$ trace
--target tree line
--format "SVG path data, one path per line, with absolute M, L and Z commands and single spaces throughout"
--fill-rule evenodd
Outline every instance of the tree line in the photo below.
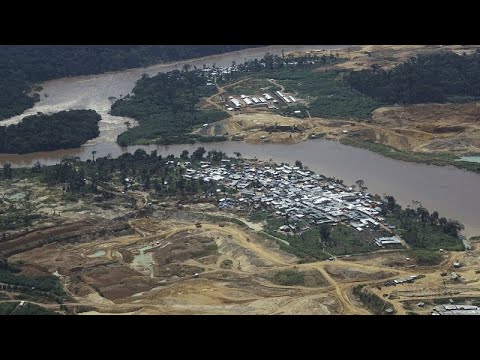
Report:
M 470 55 L 459 55 L 452 52 L 416 56 L 390 70 L 379 69 L 377 64 L 372 65 L 371 69 L 350 72 L 347 80 L 352 88 L 371 97 L 390 104 L 406 104 L 455 101 L 470 101 L 480 97 L 480 53 L 479 50 Z
M 384 205 L 382 209 L 382 213 L 391 223 L 396 225 L 400 230 L 405 241 L 413 247 L 433 250 L 437 250 L 440 248 L 452 250 L 464 250 L 460 233 L 464 226 L 456 220 L 448 219 L 444 217 L 440 217 L 437 211 L 430 212 L 418 203 L 416 209 L 408 207 L 403 210 L 396 202 L 393 196 L 387 195 L 384 200 Z
M 87 141 L 99 135 L 99 128 L 98 123 L 101 119 L 101 116 L 93 110 L 69 110 L 48 115 L 40 113 L 23 118 L 20 123 L 12 125 L 6 127 L 0 126 L 0 153 L 10 153 L 21 154 L 39 151 L 47 151 L 79 147 Z M 11 175 L 10 169 L 8 167 L 5 172 L 6 176 Z
M 111 71 L 144 66 L 159 62 L 180 60 L 254 47 L 263 45 L 54 45 L 0 45 L 0 120 L 6 118 L 17 115 L 29 108 L 39 99 L 38 93 L 32 97 L 28 95 L 35 83 L 57 78 L 73 76 L 96 74 Z
M 189 134 L 195 126 L 220 120 L 229 116 L 226 112 L 218 110 L 200 110 L 195 107 L 200 99 L 215 93 L 214 87 L 206 85 L 206 76 L 201 70 L 189 70 L 189 66 L 185 66 L 183 71 L 176 70 L 168 73 L 161 73 L 151 78 L 145 75 L 138 81 L 133 90 L 133 94 L 118 100 L 111 106 L 111 115 L 124 116 L 135 118 L 139 122 L 139 126 L 130 129 L 118 136 L 117 142 L 122 146 L 150 143 L 162 144 L 183 143 L 192 143 L 196 141 L 204 140 L 201 136 Z
M 186 171 L 185 166 L 180 166 L 183 161 L 191 161 L 194 165 L 205 159 L 210 161 L 214 164 L 220 164 L 222 159 L 226 158 L 225 153 L 216 150 L 206 151 L 202 146 L 190 154 L 185 149 L 178 159 L 171 155 L 165 157 L 158 155 L 156 150 L 148 154 L 142 149 L 138 149 L 133 153 L 126 153 L 117 158 L 113 159 L 109 156 L 83 162 L 76 158 L 63 158 L 60 164 L 44 167 L 37 163 L 31 168 L 31 173 L 39 177 L 49 186 L 61 185 L 66 193 L 74 194 L 73 198 L 91 193 L 105 193 L 105 189 L 110 189 L 112 184 L 122 185 L 124 191 L 128 191 L 132 185 L 145 191 L 149 191 L 158 196 L 192 195 L 196 194 L 210 196 L 214 194 L 217 187 L 217 182 L 183 178 Z

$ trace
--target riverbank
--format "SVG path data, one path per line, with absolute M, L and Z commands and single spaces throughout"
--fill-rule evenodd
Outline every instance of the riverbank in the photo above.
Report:
M 368 150 L 382 155 L 383 156 L 398 160 L 439 166 L 452 166 L 477 173 L 480 173 L 480 163 L 464 161 L 458 161 L 459 156 L 451 153 L 419 153 L 417 152 L 411 153 L 399 150 L 384 144 L 376 143 L 369 141 L 357 139 L 349 137 L 344 137 L 339 140 L 344 145 L 356 147 Z

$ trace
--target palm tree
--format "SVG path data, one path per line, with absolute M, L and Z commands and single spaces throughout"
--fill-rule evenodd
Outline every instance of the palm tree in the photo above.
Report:
M 361 191 L 362 191 L 364 183 L 364 181 L 360 179 L 356 181 L 356 183 L 358 186 L 360 190 Z

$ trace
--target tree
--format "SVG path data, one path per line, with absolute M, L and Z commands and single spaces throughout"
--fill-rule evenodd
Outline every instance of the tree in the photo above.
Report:
M 95 156 L 97 152 L 98 151 L 94 150 L 92 152 L 92 161 L 95 162 Z
M 131 127 L 131 122 L 129 121 L 125 121 L 124 124 L 127 128 L 129 130 Z
M 358 186 L 361 192 L 363 189 L 364 181 L 360 179 L 356 181 L 356 183 Z
M 189 154 L 188 150 L 183 150 L 180 156 L 180 158 L 184 160 L 188 160 L 189 156 Z
M 199 160 L 203 159 L 203 157 L 206 152 L 206 151 L 203 146 L 198 148 L 193 152 L 191 157 L 193 161 L 194 160 Z
M 11 168 L 11 164 L 9 163 L 5 163 L 3 167 L 3 174 L 5 179 L 11 179 L 13 174 L 13 172 Z
M 32 172 L 36 173 L 40 173 L 41 171 L 41 163 L 38 161 L 36 161 L 33 166 L 32 168 Z
M 428 210 L 423 207 L 419 206 L 416 211 L 419 218 L 421 222 L 426 222 L 430 220 L 430 215 L 428 211 Z
M 0 269 L 8 269 L 8 260 L 5 258 L 1 256 L 0 257 Z
M 331 239 L 331 226 L 327 224 L 321 224 L 319 228 L 319 231 L 322 241 L 327 242 Z
M 386 197 L 385 195 L 386 205 L 386 210 L 389 212 L 394 212 L 397 206 L 396 201 L 393 196 L 389 195 L 387 195 Z
M 303 169 L 303 165 L 301 161 L 297 160 L 295 162 L 295 166 L 300 168 Z

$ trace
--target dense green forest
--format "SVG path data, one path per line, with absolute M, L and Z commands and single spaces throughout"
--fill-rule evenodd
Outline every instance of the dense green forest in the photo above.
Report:
M 388 103 L 419 103 L 457 101 L 470 101 L 480 97 L 480 52 L 469 55 L 459 55 L 449 52 L 427 55 L 420 55 L 405 62 L 390 70 L 382 70 L 374 65 L 371 70 L 366 70 L 351 72 L 348 78 L 348 82 L 352 88 L 381 101 Z
M 48 115 L 41 113 L 23 118 L 21 122 L 15 125 L 11 125 L 6 127 L 0 127 L 0 153 L 13 153 L 20 154 L 39 151 L 46 151 L 79 147 L 88 140 L 97 137 L 99 133 L 98 123 L 101 118 L 99 114 L 92 110 L 70 110 Z
M 203 141 L 202 137 L 189 134 L 195 126 L 220 120 L 230 116 L 225 112 L 218 110 L 199 110 L 195 107 L 201 97 L 212 95 L 217 91 L 215 87 L 206 85 L 207 81 L 204 74 L 200 71 L 188 71 L 178 71 L 178 70 L 166 73 L 161 73 L 151 78 L 145 76 L 140 79 L 133 90 L 133 94 L 117 101 L 112 106 L 111 115 L 132 117 L 139 121 L 139 125 L 119 135 L 118 142 L 121 146 L 152 143 L 161 144 L 184 143 L 192 143 L 196 141 Z
M 402 209 L 396 202 L 392 196 L 386 196 L 383 211 L 390 223 L 396 226 L 400 234 L 412 248 L 416 248 L 430 250 L 438 250 L 441 248 L 449 250 L 465 250 L 460 236 L 460 232 L 465 227 L 456 220 L 448 219 L 439 216 L 438 212 L 434 211 L 430 214 L 428 210 L 421 206 L 415 209 L 409 208 Z
M 25 110 L 31 107 L 38 98 L 38 94 L 32 97 L 27 95 L 34 84 L 41 81 L 70 76 L 95 74 L 110 71 L 144 66 L 165 61 L 173 61 L 205 56 L 213 54 L 239 50 L 244 48 L 260 46 L 262 45 L 57 45 L 53 46 L 47 45 L 0 45 L 0 120 L 6 118 L 20 114 Z

